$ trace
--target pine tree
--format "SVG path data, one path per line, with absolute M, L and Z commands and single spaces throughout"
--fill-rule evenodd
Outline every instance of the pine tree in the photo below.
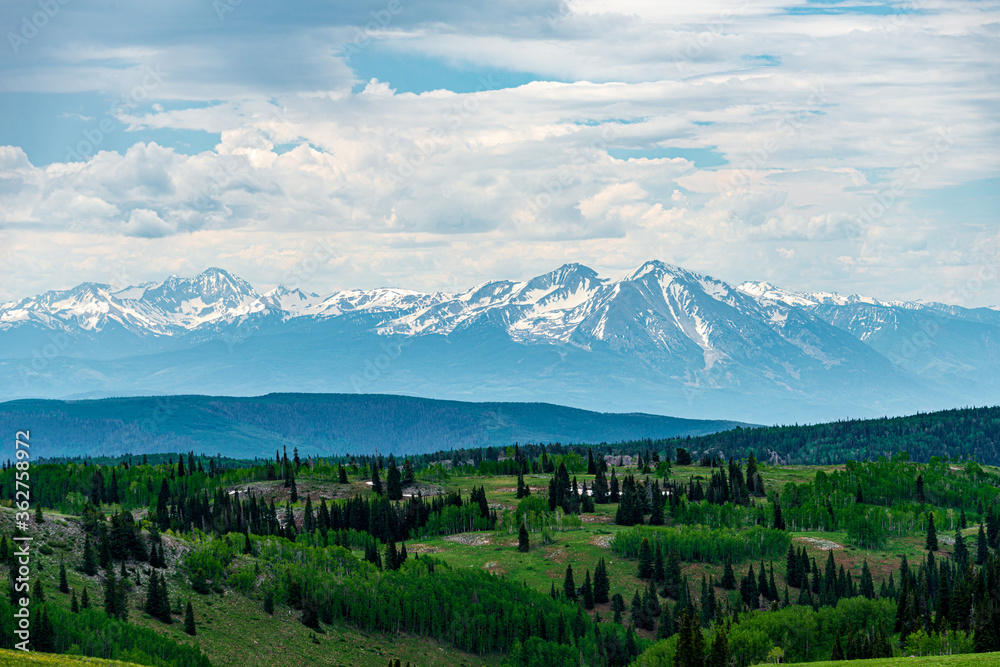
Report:
M 188 635 L 193 636 L 196 634 L 195 618 L 191 601 L 189 600 L 187 603 L 185 614 L 185 619 L 184 630 Z
M 925 546 L 926 550 L 934 552 L 938 550 L 938 543 L 934 521 L 934 516 L 933 512 L 928 512 L 928 525 Z
M 594 593 L 589 570 L 586 570 L 585 580 L 582 591 L 582 603 L 584 608 L 588 610 L 593 609 L 595 605 Z
M 31 596 L 31 600 L 36 603 L 40 603 L 46 601 L 43 585 L 40 578 L 36 578 L 35 582 L 32 588 Z
M 731 564 L 727 559 L 725 566 L 723 577 L 721 584 L 724 589 L 729 590 L 736 590 L 736 581 L 734 572 Z
M 161 609 L 160 590 L 157 573 L 154 569 L 147 581 L 147 590 L 146 601 L 144 607 L 144 611 L 154 617 L 159 617 Z
M 730 667 L 731 655 L 726 634 L 723 628 L 719 627 L 717 631 L 710 650 L 707 667 Z
M 69 589 L 66 570 L 64 561 L 60 560 L 59 579 L 59 588 L 60 592 L 65 593 L 69 593 Z
M 980 522 L 977 538 L 977 553 L 976 562 L 979 566 L 985 564 L 989 556 L 989 549 L 985 531 L 983 524 Z
M 610 584 L 606 564 L 604 558 L 600 558 L 595 569 L 594 580 L 594 595 L 595 603 L 601 604 L 609 602 L 609 596 Z
M 869 599 L 874 599 L 875 595 L 875 589 L 871 573 L 866 558 L 863 562 L 861 577 L 860 587 L 859 591 L 862 596 Z
M 952 557 L 952 558 L 958 565 L 961 570 L 963 570 L 968 562 L 969 553 L 960 529 L 956 530 L 955 542 Z
M 90 607 L 89 596 L 87 587 L 85 587 L 82 593 L 80 603 L 80 609 L 86 609 Z
M 519 552 L 525 553 L 529 552 L 530 548 L 529 535 L 526 527 L 524 523 L 522 523 L 519 529 L 518 546 Z
M 652 578 L 653 581 L 659 584 L 663 583 L 665 579 L 665 564 L 663 550 L 659 541 L 657 541 L 654 551 L 654 560 Z
M 114 617 L 118 615 L 117 600 L 117 582 L 113 568 L 109 567 L 105 570 L 104 593 L 104 607 L 105 613 L 109 616 Z
M 43 605 L 38 629 L 34 634 L 31 641 L 35 650 L 39 652 L 45 652 L 50 653 L 55 652 L 55 634 L 52 622 L 47 610 L 47 605 Z
M 346 470 L 342 465 L 338 465 L 338 483 L 343 484 L 349 484 Z
M 71 593 L 71 613 L 79 613 L 79 606 L 75 591 L 74 588 Z
M 577 599 L 577 593 L 573 578 L 573 573 L 571 564 L 568 564 L 565 575 L 563 589 L 565 596 L 572 601 Z
M 638 557 L 638 577 L 642 579 L 648 579 L 652 577 L 654 566 L 652 549 L 648 539 L 644 537 L 641 542 Z

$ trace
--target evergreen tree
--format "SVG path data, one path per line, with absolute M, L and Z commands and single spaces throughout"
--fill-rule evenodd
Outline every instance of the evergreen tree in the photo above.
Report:
M 389 461 L 389 466 L 386 479 L 386 495 L 391 500 L 402 500 L 403 496 L 401 474 L 396 465 L 394 457 L 390 454 Z
M 707 667 L 730 667 L 731 655 L 727 636 L 723 628 L 719 626 L 712 643 L 707 663 Z
M 81 595 L 80 606 L 81 609 L 86 609 L 90 607 L 89 596 L 87 587 L 85 587 Z
M 573 573 L 571 564 L 568 564 L 565 575 L 563 589 L 565 596 L 572 601 L 577 599 L 577 593 L 573 578 Z
M 586 570 L 585 581 L 582 590 L 582 603 L 584 608 L 588 610 L 593 609 L 595 605 L 594 593 L 589 569 Z
M 648 579 L 652 577 L 654 566 L 652 549 L 648 539 L 644 537 L 641 542 L 639 550 L 638 561 L 638 577 L 642 579 Z
M 731 563 L 727 560 L 725 564 L 724 574 L 721 585 L 725 590 L 736 590 L 736 581 L 734 572 Z
M 525 524 L 522 522 L 519 529 L 518 550 L 523 553 L 527 553 L 530 549 L 529 535 Z
M 594 580 L 594 595 L 595 603 L 601 604 L 609 602 L 609 594 L 610 584 L 606 564 L 604 558 L 600 558 L 595 569 Z
M 59 577 L 59 588 L 60 592 L 65 593 L 69 593 L 69 589 L 66 570 L 64 561 L 60 560 Z
M 928 512 L 928 524 L 925 545 L 926 550 L 934 552 L 938 550 L 938 543 L 934 521 L 934 516 L 933 512 Z
M 38 603 L 44 602 L 46 599 L 43 586 L 40 577 L 36 579 L 32 588 L 31 598 L 33 602 Z
M 989 549 L 985 531 L 982 523 L 980 523 L 977 538 L 977 553 L 976 562 L 979 566 L 985 564 L 989 556 Z
M 36 651 L 41 652 L 51 653 L 55 652 L 55 634 L 52 622 L 47 610 L 47 605 L 43 605 L 41 616 L 39 620 L 38 629 L 32 634 L 31 643 Z
M 349 484 L 346 470 L 342 465 L 338 465 L 338 483 L 343 484 Z
M 196 634 L 195 618 L 191 601 L 189 600 L 187 603 L 185 614 L 185 619 L 184 630 L 188 635 L 193 636 Z
M 104 609 L 106 614 L 111 617 L 118 616 L 118 609 L 117 605 L 118 599 L 117 582 L 113 568 L 109 567 L 105 570 L 104 591 Z
M 863 597 L 870 599 L 874 599 L 875 595 L 875 589 L 871 573 L 866 558 L 863 562 L 859 592 Z
M 955 541 L 952 558 L 958 566 L 960 570 L 964 570 L 969 558 L 969 553 L 960 528 L 956 532 Z
M 71 593 L 71 613 L 79 613 L 79 606 L 76 594 L 74 588 Z
M 516 498 L 521 499 L 530 495 L 530 489 L 525 485 L 523 475 L 520 471 L 518 471 L 517 478 L 517 483 Z

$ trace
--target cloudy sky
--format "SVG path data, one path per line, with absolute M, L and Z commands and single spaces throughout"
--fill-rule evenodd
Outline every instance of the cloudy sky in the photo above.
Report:
M 264 288 L 283 282 L 320 292 L 387 285 L 453 291 L 492 278 L 523 279 L 576 260 L 616 277 L 654 257 L 730 281 L 767 280 L 781 286 L 988 305 L 1000 303 L 1000 1 L 940 0 L 573 1 L 317 0 L 172 0 L 168 1 L 3 0 L 0 11 L 0 301 L 88 281 L 123 285 L 221 266 Z

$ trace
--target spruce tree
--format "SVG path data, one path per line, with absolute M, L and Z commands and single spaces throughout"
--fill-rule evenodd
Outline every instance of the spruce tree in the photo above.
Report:
M 586 571 L 585 580 L 582 591 L 582 603 L 584 608 L 588 610 L 593 609 L 595 605 L 594 593 L 589 569 Z
M 529 533 L 524 523 L 522 522 L 519 529 L 518 546 L 519 552 L 526 553 L 530 551 Z
M 642 579 L 648 579 L 652 577 L 654 566 L 652 549 L 648 539 L 644 537 L 641 542 L 638 557 L 638 577 Z
M 721 584 L 725 590 L 736 590 L 736 581 L 734 572 L 731 564 L 727 559 L 725 566 L 723 577 Z
M 71 613 L 79 613 L 79 606 L 75 590 L 74 588 L 71 593 Z
M 933 512 L 928 512 L 928 525 L 925 546 L 926 550 L 934 552 L 938 550 L 938 543 L 934 521 L 934 516 Z
M 600 558 L 595 569 L 594 580 L 594 595 L 595 603 L 601 604 L 609 602 L 610 583 L 604 558 Z
M 968 562 L 969 553 L 960 529 L 956 530 L 955 541 L 952 558 L 958 565 L 961 570 L 963 570 Z
M 976 562 L 979 566 L 985 564 L 989 556 L 989 549 L 985 531 L 982 523 L 980 523 L 977 538 L 977 551 Z
M 577 599 L 577 593 L 573 578 L 573 573 L 571 564 L 568 564 L 565 575 L 563 589 L 565 596 L 572 601 Z
M 66 570 L 64 561 L 60 560 L 59 579 L 59 588 L 60 592 L 65 593 L 69 593 L 69 589 Z
M 154 617 L 159 617 L 161 608 L 160 596 L 160 590 L 157 573 L 154 569 L 147 581 L 147 590 L 146 601 L 144 607 L 145 612 Z
M 87 587 L 85 587 L 81 595 L 80 606 L 81 609 L 86 609 L 90 607 L 89 596 Z
M 50 653 L 55 652 L 55 634 L 52 622 L 47 610 L 47 605 L 43 605 L 38 627 L 31 640 L 32 645 L 36 651 Z
M 45 595 L 43 586 L 40 577 L 36 579 L 32 588 L 31 596 L 31 600 L 36 603 L 44 602 L 46 598 Z
M 709 667 L 730 667 L 731 655 L 727 636 L 723 628 L 719 627 L 717 631 L 710 650 L 707 665 Z
M 188 635 L 193 636 L 196 634 L 195 618 L 191 601 L 189 600 L 187 603 L 185 614 L 185 619 L 184 630 Z

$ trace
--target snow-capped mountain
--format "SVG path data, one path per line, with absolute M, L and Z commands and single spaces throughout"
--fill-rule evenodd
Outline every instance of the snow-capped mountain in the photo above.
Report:
M 377 391 L 454 398 L 551 401 L 595 409 L 627 409 L 764 422 L 877 414 L 992 401 L 1000 394 L 1000 312 L 919 302 L 892 302 L 863 296 L 791 292 L 760 281 L 735 285 L 653 260 L 619 279 L 603 278 L 585 266 L 573 263 L 523 282 L 491 281 L 459 293 L 425 293 L 401 289 L 348 290 L 326 295 L 281 286 L 262 294 L 245 281 L 215 267 L 189 279 L 176 277 L 121 289 L 90 283 L 0 305 L 0 398 L 160 392 L 246 394 L 273 391 Z

